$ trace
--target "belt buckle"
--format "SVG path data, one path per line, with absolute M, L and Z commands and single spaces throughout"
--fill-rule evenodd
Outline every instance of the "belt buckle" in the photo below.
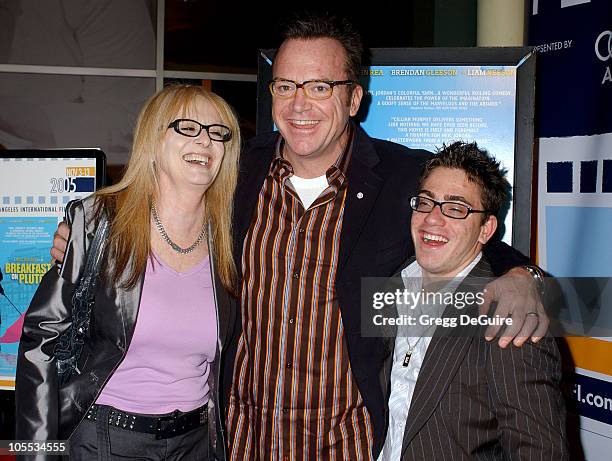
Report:
M 158 418 L 156 428 L 156 439 L 162 439 L 167 438 L 173 436 L 176 431 L 177 423 L 177 419 L 179 415 L 179 411 L 175 410 L 171 415 L 163 417 Z

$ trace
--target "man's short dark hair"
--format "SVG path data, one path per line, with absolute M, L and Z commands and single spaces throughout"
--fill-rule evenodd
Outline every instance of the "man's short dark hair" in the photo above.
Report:
M 340 18 L 330 15 L 310 15 L 297 16 L 285 25 L 283 36 L 284 41 L 293 39 L 310 40 L 321 38 L 329 38 L 338 41 L 344 49 L 346 53 L 346 58 L 345 69 L 348 79 L 359 82 L 363 50 L 363 46 L 360 35 L 351 23 L 344 18 Z
M 476 143 L 466 143 L 458 141 L 447 146 L 443 144 L 441 149 L 427 161 L 419 183 L 419 191 L 424 182 L 434 169 L 441 167 L 452 169 L 459 169 L 464 171 L 469 181 L 477 184 L 481 191 L 481 200 L 483 207 L 488 213 L 484 215 L 484 220 L 489 215 L 499 216 L 501 210 L 509 205 L 511 194 L 511 187 L 506 177 L 507 170 L 485 150 L 479 148 Z

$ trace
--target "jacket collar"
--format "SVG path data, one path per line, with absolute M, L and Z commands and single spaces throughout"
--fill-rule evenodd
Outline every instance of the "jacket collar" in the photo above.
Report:
M 355 125 L 355 134 L 353 142 L 353 152 L 347 170 L 348 189 L 343 220 L 339 258 L 338 263 L 339 275 L 347 264 L 349 260 L 355 254 L 353 250 L 360 236 L 365 223 L 375 204 L 383 183 L 382 179 L 374 170 L 380 159 L 371 140 L 361 127 Z

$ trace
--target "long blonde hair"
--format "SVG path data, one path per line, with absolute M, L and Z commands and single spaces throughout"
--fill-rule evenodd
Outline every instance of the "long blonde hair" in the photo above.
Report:
M 202 87 L 185 85 L 172 85 L 164 88 L 147 101 L 139 115 L 135 131 L 131 156 L 122 179 L 115 185 L 103 189 L 97 192 L 99 211 L 104 210 L 109 216 L 111 224 L 108 248 L 114 263 L 112 278 L 115 283 L 125 280 L 122 285 L 127 288 L 134 287 L 146 268 L 147 260 L 151 253 L 150 216 L 151 203 L 157 188 L 155 160 L 161 155 L 162 141 L 168 126 L 176 117 L 184 117 L 193 107 L 197 98 L 202 97 L 216 109 L 223 123 L 232 130 L 232 139 L 225 144 L 224 157 L 216 179 L 206 191 L 204 219 L 210 222 L 212 246 L 211 250 L 216 260 L 216 270 L 224 286 L 231 291 L 235 289 L 236 271 L 232 254 L 232 222 L 233 196 L 236 184 L 241 141 L 237 117 L 230 106 L 220 97 Z

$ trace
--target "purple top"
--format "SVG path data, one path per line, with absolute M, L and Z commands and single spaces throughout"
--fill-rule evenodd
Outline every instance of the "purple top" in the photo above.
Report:
M 217 337 L 217 322 L 209 258 L 205 258 L 200 264 L 186 272 L 177 272 L 154 255 L 155 265 L 149 258 L 144 279 L 141 300 L 134 333 L 125 358 L 111 377 L 95 403 L 113 406 L 123 411 L 148 414 L 164 414 L 175 410 L 190 411 L 209 401 L 209 387 L 207 383 L 210 365 L 215 357 Z

